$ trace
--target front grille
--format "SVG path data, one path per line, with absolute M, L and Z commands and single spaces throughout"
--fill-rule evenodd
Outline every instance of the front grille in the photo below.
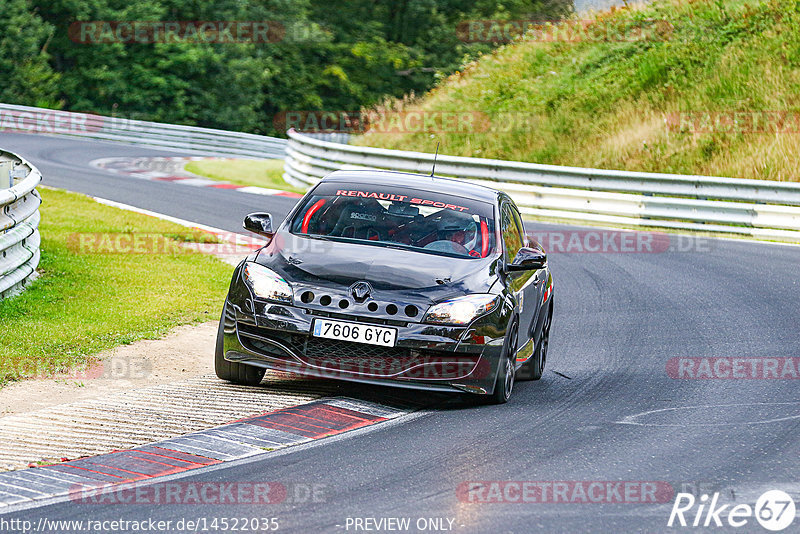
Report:
M 348 373 L 382 376 L 390 376 L 401 372 L 418 363 L 419 356 L 412 356 L 410 349 L 395 347 L 386 347 L 329 339 L 309 337 L 305 339 L 302 347 L 295 344 L 293 348 L 299 349 L 303 361 L 310 365 L 320 368 Z
M 397 347 L 388 347 L 345 341 L 321 338 L 309 337 L 307 340 L 305 351 L 306 356 L 311 358 L 342 357 L 373 358 L 401 358 L 406 359 L 410 358 L 410 353 L 409 349 Z
M 293 360 L 292 355 L 263 339 L 270 339 L 286 347 L 303 363 L 315 369 L 324 371 L 325 375 L 334 378 L 339 375 L 355 375 L 377 377 L 402 377 L 412 379 L 455 379 L 468 375 L 481 358 L 477 355 L 461 354 L 445 351 L 381 346 L 315 337 L 302 334 L 292 334 L 239 323 L 240 340 L 249 350 L 289 362 Z

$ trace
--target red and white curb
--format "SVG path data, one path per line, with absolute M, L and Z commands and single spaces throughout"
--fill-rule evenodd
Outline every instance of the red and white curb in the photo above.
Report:
M 227 158 L 193 157 L 111 157 L 98 159 L 89 162 L 90 166 L 114 173 L 151 181 L 162 181 L 191 186 L 233 190 L 244 193 L 272 196 L 281 196 L 293 198 L 301 198 L 302 194 L 275 189 L 253 186 L 245 186 L 199 177 L 182 169 L 187 162 L 202 160 L 223 160 Z
M 391 406 L 350 398 L 340 397 L 319 400 L 246 418 L 221 426 L 157 442 L 127 450 L 40 467 L 0 473 L 0 509 L 58 497 L 67 496 L 100 488 L 112 490 L 118 486 L 181 473 L 226 462 L 267 454 L 272 451 L 317 440 L 389 421 L 411 413 L 418 407 L 405 404 Z

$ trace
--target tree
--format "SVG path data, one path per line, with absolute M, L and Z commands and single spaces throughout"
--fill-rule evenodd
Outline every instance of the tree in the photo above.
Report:
M 4 0 L 0 5 L 0 72 L 2 76 L 0 87 L 0 102 L 51 107 L 56 106 L 58 76 L 48 63 L 47 47 L 54 28 L 41 19 L 32 9 L 28 0 Z
M 0 101 L 23 103 L 60 102 L 68 110 L 271 134 L 284 134 L 272 121 L 282 111 L 338 110 L 354 111 L 411 93 L 421 93 L 433 87 L 439 75 L 448 75 L 495 44 L 462 42 L 455 30 L 461 21 L 484 18 L 527 18 L 539 8 L 555 13 L 564 0 L 529 1 L 512 0 L 502 3 L 485 0 L 136 0 L 0 0 L 0 66 L 13 82 L 0 89 Z M 113 32 L 104 30 L 117 22 L 264 21 L 286 32 L 267 42 L 219 43 L 198 39 L 145 42 L 115 38 Z

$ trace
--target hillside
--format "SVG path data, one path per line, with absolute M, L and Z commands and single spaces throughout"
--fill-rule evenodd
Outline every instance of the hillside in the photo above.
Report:
M 652 4 L 596 14 L 584 31 L 577 31 L 587 21 L 572 21 L 568 29 L 546 29 L 500 48 L 444 80 L 420 100 L 390 104 L 389 109 L 433 113 L 441 111 L 471 112 L 478 117 L 476 131 L 401 133 L 391 130 L 369 133 L 354 140 L 358 144 L 432 152 L 437 140 L 441 140 L 441 153 L 590 167 L 797 181 L 800 140 L 800 3 L 793 1 L 746 2 L 735 0 L 658 0 Z

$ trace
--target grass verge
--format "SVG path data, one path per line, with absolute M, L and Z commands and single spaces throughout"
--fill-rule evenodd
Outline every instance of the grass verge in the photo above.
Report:
M 141 234 L 165 236 L 169 241 L 196 241 L 199 236 L 187 228 L 147 216 L 102 205 L 83 195 L 50 189 L 40 189 L 44 202 L 42 206 L 40 278 L 19 296 L 0 302 L 0 387 L 10 381 L 84 368 L 99 351 L 145 338 L 154 340 L 178 325 L 218 319 L 229 281 L 232 268 L 210 256 L 190 252 L 135 254 L 118 252 L 82 253 L 75 245 L 75 233 Z
M 441 153 L 572 166 L 793 181 L 800 181 L 800 100 L 800 10 L 794 0 L 657 0 L 649 4 L 581 17 L 594 19 L 583 38 L 550 40 L 533 38 L 504 46 L 450 77 L 419 101 L 387 103 L 386 110 L 469 113 L 479 115 L 478 126 L 461 131 L 454 127 L 445 132 L 373 132 L 354 140 L 355 144 L 431 152 L 439 140 Z
M 259 160 L 249 159 L 208 159 L 189 162 L 185 166 L 186 171 L 214 180 L 223 181 L 238 185 L 262 187 L 300 193 L 305 191 L 288 184 L 283 178 L 283 171 L 284 161 L 280 159 Z

